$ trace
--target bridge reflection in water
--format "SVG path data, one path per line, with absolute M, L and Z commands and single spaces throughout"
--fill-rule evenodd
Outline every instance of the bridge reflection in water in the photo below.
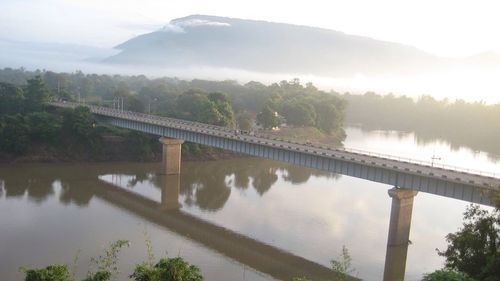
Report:
M 231 258 L 278 279 L 287 280 L 295 276 L 306 276 L 314 280 L 335 279 L 335 272 L 324 266 L 305 259 L 221 227 L 195 217 L 182 211 L 180 201 L 181 175 L 158 175 L 154 176 L 155 185 L 161 188 L 160 203 L 154 200 L 133 191 L 122 187 L 121 177 L 114 178 L 110 181 L 101 178 L 104 188 L 97 190 L 96 194 L 107 201 L 136 214 L 150 221 L 163 226 L 177 233 L 190 238 Z M 392 199 L 392 203 L 383 281 L 404 280 L 413 204 L 413 199 L 417 192 L 412 190 L 394 188 L 389 190 L 389 195 Z M 289 173 L 293 177 L 297 177 L 297 173 Z M 224 203 L 228 196 L 224 196 Z M 275 174 L 275 169 L 270 174 Z M 212 195 L 215 199 L 218 195 Z
M 156 177 L 162 185 L 161 192 L 161 203 L 109 182 L 101 180 L 103 187 L 95 190 L 97 196 L 117 206 L 133 213 L 149 221 L 165 227 L 174 232 L 189 238 L 241 263 L 281 280 L 288 280 L 294 277 L 303 276 L 316 280 L 340 280 L 340 274 L 324 266 L 245 236 L 195 217 L 180 210 L 181 206 L 179 202 L 180 180 L 180 175 L 165 175 Z M 350 276 L 349 280 L 358 280 Z
M 162 176 L 154 171 L 159 170 L 159 164 L 94 164 L 90 165 L 82 164 L 72 167 L 68 165 L 45 165 L 40 170 L 35 164 L 24 169 L 11 168 L 0 170 L 0 188 L 6 198 L 26 195 L 28 200 L 40 203 L 57 194 L 61 203 L 87 207 L 94 196 L 100 197 L 111 204 L 179 234 L 227 256 L 241 263 L 280 279 L 287 279 L 292 276 L 311 276 L 315 279 L 323 280 L 335 275 L 329 268 L 281 250 L 198 218 L 183 211 L 181 204 L 205 212 L 212 212 L 223 209 L 230 196 L 232 191 L 241 191 L 252 186 L 256 194 L 261 195 L 268 192 L 275 183 L 281 179 L 294 185 L 307 183 L 311 176 L 325 178 L 332 182 L 338 175 L 312 169 L 307 169 L 272 161 L 254 160 L 229 160 L 219 165 L 209 162 L 198 165 L 185 163 L 186 172 L 179 175 Z M 413 201 L 416 192 L 402 189 L 391 189 L 389 194 L 392 198 L 392 206 L 386 257 L 385 280 L 402 280 L 404 276 Z M 148 192 L 140 191 L 142 195 L 136 193 L 139 188 L 148 186 L 153 187 L 154 199 L 147 199 Z M 61 187 L 60 193 L 54 191 L 54 182 L 59 182 Z M 303 251 L 297 251 L 304 255 L 309 255 Z M 141 182 L 149 183 L 142 186 Z M 276 194 L 270 194 L 271 199 Z M 240 220 L 246 220 L 243 215 Z M 371 249 L 370 245 L 363 246 Z

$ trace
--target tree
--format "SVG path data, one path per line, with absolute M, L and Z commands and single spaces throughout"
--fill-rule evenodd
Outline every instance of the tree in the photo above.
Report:
M 264 127 L 266 129 L 275 127 L 279 125 L 279 120 L 274 111 L 267 105 L 266 105 L 262 111 L 257 115 L 257 119 L 258 123 Z
M 56 117 L 52 114 L 45 112 L 35 112 L 27 115 L 26 118 L 28 126 L 30 129 L 30 139 L 32 140 L 44 142 L 48 144 L 55 144 L 57 140 L 57 137 L 60 131 L 62 123 L 61 119 Z
M 43 103 L 47 101 L 49 97 L 49 92 L 45 84 L 39 75 L 34 78 L 28 80 L 25 88 L 24 93 L 26 99 L 25 103 L 27 112 L 31 112 L 38 111 L 42 109 Z
M 475 281 L 474 279 L 470 278 L 463 274 L 458 272 L 447 270 L 438 270 L 432 273 L 426 274 L 425 274 L 423 279 L 421 280 L 424 281 Z
M 318 103 L 315 105 L 316 113 L 316 127 L 317 127 L 324 132 L 329 134 L 335 129 L 340 128 L 341 124 L 341 120 L 338 112 L 335 106 L 331 103 Z
M 182 258 L 178 257 L 176 258 L 162 258 L 155 266 L 151 266 L 147 263 L 141 264 L 135 267 L 134 273 L 130 276 L 133 280 L 138 281 L 202 281 L 203 277 L 201 276 L 199 268 L 186 262 Z
M 89 148 L 93 152 L 98 152 L 102 144 L 102 137 L 94 128 L 96 122 L 88 107 L 78 107 L 71 110 L 63 110 L 62 113 L 63 117 L 61 133 L 64 139 L 70 144 L 80 148 Z M 72 150 L 72 147 L 68 148 Z
M 490 213 L 488 211 L 480 209 L 478 205 L 470 205 L 464 213 L 464 220 L 463 227 L 455 233 L 451 233 L 446 236 L 448 246 L 445 251 L 438 251 L 438 255 L 446 257 L 445 267 L 451 269 L 456 270 L 481 281 L 485 281 L 500 280 L 499 267 L 493 266 L 500 264 L 500 212 L 498 209 Z
M 29 143 L 29 128 L 24 117 L 18 114 L 19 115 L 12 115 L 4 117 L 0 123 L 2 123 L 0 134 L 0 149 L 4 151 L 9 152 L 16 154 L 20 154 L 24 153 L 28 149 Z
M 230 103 L 225 95 L 218 93 L 213 93 L 208 95 L 204 91 L 198 90 L 188 90 L 178 97 L 176 102 L 177 106 L 176 110 L 177 110 L 176 116 L 182 119 L 184 119 L 222 126 L 228 126 L 234 123 L 233 111 Z
M 252 115 L 248 112 L 245 111 L 240 113 L 236 116 L 237 126 L 239 129 L 247 131 L 252 129 L 253 125 L 253 120 Z
M 286 120 L 287 124 L 298 126 L 311 126 L 315 124 L 316 117 L 316 113 L 314 108 L 311 104 L 300 100 L 294 99 L 286 102 L 282 105 L 282 113 Z
M 21 268 L 21 271 L 25 273 L 25 281 L 70 281 L 71 279 L 70 273 L 68 269 L 67 265 L 60 265 L 56 264 L 54 265 L 50 265 L 45 268 L 39 269 L 33 269 Z
M 127 100 L 127 105 L 124 107 L 128 110 L 138 112 L 145 112 L 145 106 L 144 104 L 138 96 L 134 95 L 131 95 L 127 97 L 126 102 Z
M 7 114 L 13 114 L 21 112 L 24 98 L 22 89 L 12 84 L 8 83 L 4 83 L 0 82 L 0 115 Z
M 216 93 L 211 93 L 208 95 L 208 99 L 214 104 L 217 110 L 220 114 L 220 118 L 215 125 L 224 126 L 233 126 L 234 124 L 234 115 L 231 103 L 228 98 L 227 95 L 220 93 L 214 92 Z

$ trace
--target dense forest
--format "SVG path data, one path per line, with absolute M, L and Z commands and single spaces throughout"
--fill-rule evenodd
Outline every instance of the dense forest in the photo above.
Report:
M 473 102 L 469 103 L 462 100 L 451 101 L 447 100 L 437 100 L 429 96 L 423 96 L 415 100 L 405 96 L 386 95 L 382 96 L 369 91 L 363 95 L 343 95 L 349 105 L 346 110 L 346 123 L 353 125 L 358 125 L 366 129 L 398 130 L 402 131 L 415 132 L 418 140 L 425 143 L 439 138 L 448 141 L 454 146 L 467 146 L 477 150 L 481 150 L 500 157 L 500 146 L 498 141 L 500 137 L 500 103 L 495 105 L 488 105 L 482 102 Z
M 266 85 L 253 81 L 242 85 L 233 80 L 213 81 L 195 79 L 190 81 L 173 78 L 149 78 L 143 75 L 132 76 L 85 74 L 79 71 L 72 73 L 57 73 L 50 71 L 27 71 L 23 69 L 0 69 L 0 82 L 11 84 L 15 87 L 25 87 L 26 81 L 39 75 L 47 88 L 48 92 L 54 99 L 72 100 L 114 107 L 123 101 L 124 109 L 226 126 L 235 127 L 245 130 L 261 128 L 268 129 L 278 126 L 282 127 L 281 136 L 293 135 L 302 139 L 325 140 L 322 136 L 328 136 L 330 141 L 339 144 L 345 137 L 343 123 L 359 126 L 366 129 L 398 130 L 416 133 L 416 138 L 423 143 L 437 139 L 444 139 L 456 147 L 463 146 L 488 152 L 493 156 L 500 155 L 500 147 L 496 141 L 500 136 L 500 105 L 487 105 L 481 102 L 438 100 L 428 96 L 423 96 L 415 100 L 406 96 L 380 95 L 370 92 L 363 95 L 341 94 L 334 91 L 327 92 L 319 90 L 311 83 L 303 84 L 297 79 Z M 200 151 L 198 146 L 186 145 L 187 150 Z M 0 102 L 0 111 L 8 107 L 5 102 Z
M 21 86 L 0 82 L 0 153 L 2 161 L 10 161 L 25 156 L 27 161 L 104 160 L 114 160 L 121 156 L 118 160 L 147 159 L 152 159 L 156 141 L 149 136 L 134 132 L 119 129 L 96 122 L 87 107 L 80 107 L 73 109 L 56 109 L 45 106 L 44 102 L 50 98 L 50 93 L 41 78 L 38 76 L 32 79 L 28 79 L 26 85 Z
M 152 159 L 158 154 L 159 148 L 153 137 L 116 128 L 95 122 L 87 109 L 81 108 L 71 111 L 64 111 L 46 108 L 42 103 L 48 100 L 70 100 L 112 107 L 123 106 L 125 110 L 142 112 L 202 122 L 222 126 L 237 127 L 243 130 L 269 129 L 284 124 L 290 128 L 313 128 L 317 134 L 329 136 L 339 144 L 345 136 L 342 127 L 345 103 L 338 95 L 333 95 L 319 90 L 310 83 L 304 86 L 297 80 L 285 81 L 267 86 L 257 82 L 252 82 L 242 85 L 232 81 L 217 82 L 200 80 L 185 81 L 174 78 L 149 79 L 144 76 L 132 76 L 86 75 L 78 71 L 72 74 L 47 71 L 26 71 L 22 69 L 2 69 L 0 73 L 0 151 L 18 155 L 34 153 L 28 149 L 41 146 L 50 148 L 49 154 L 63 146 L 67 151 L 66 155 L 74 155 L 73 150 L 77 150 L 86 159 L 116 159 L 109 150 L 117 150 L 117 146 L 111 142 L 118 141 L 137 157 Z M 192 144 L 184 144 L 183 154 L 195 155 L 212 149 Z

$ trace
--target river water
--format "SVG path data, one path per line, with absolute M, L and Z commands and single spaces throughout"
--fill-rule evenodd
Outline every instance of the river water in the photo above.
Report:
M 77 276 L 84 276 L 88 269 L 90 258 L 99 256 L 107 243 L 119 239 L 131 240 L 131 246 L 120 253 L 120 269 L 119 280 L 126 280 L 134 265 L 147 259 L 146 236 L 150 237 L 155 256 L 180 256 L 199 267 L 206 280 L 271 280 L 284 277 L 294 268 L 282 267 L 281 271 L 268 268 L 276 260 L 292 260 L 300 258 L 313 262 L 303 270 L 318 271 L 318 267 L 329 267 L 331 259 L 337 259 L 344 245 L 352 258 L 352 275 L 367 280 L 381 280 L 383 275 L 391 201 L 387 193 L 389 186 L 350 177 L 322 172 L 264 159 L 244 158 L 240 159 L 202 162 L 192 161 L 183 163 L 181 176 L 172 178 L 159 175 L 160 163 L 42 164 L 24 164 L 0 166 L 0 280 L 22 280 L 22 274 L 17 271 L 20 266 L 42 267 L 54 262 L 72 264 L 77 255 Z M 456 231 L 461 224 L 462 214 L 469 203 L 420 192 L 415 198 L 406 269 L 406 280 L 420 280 L 422 274 L 439 268 L 444 264 L 435 249 L 444 249 L 446 245 L 444 237 L 448 233 Z M 468 167 L 493 172 L 500 172 L 500 163 L 495 156 L 465 148 L 457 148 L 439 140 L 422 143 L 412 134 L 382 131 L 365 132 L 355 128 L 348 128 L 344 146 L 430 161 L 433 155 L 439 163 Z

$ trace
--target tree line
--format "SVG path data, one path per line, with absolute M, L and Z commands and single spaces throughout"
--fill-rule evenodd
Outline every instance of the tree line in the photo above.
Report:
M 47 107 L 45 103 L 51 98 L 51 93 L 40 76 L 27 80 L 26 84 L 19 86 L 10 83 L 0 82 L 0 152 L 16 156 L 24 155 L 28 153 L 37 153 L 57 155 L 61 158 L 88 160 L 105 160 L 111 156 L 106 150 L 105 139 L 107 135 L 121 136 L 124 140 L 122 146 L 134 158 L 147 157 L 148 153 L 152 153 L 152 141 L 148 136 L 130 131 L 117 129 L 107 125 L 98 123 L 87 107 L 80 107 L 73 109 L 55 109 Z
M 233 80 L 221 81 L 194 80 L 189 81 L 166 77 L 150 79 L 143 75 L 132 76 L 85 74 L 80 71 L 72 73 L 57 73 L 50 71 L 27 71 L 23 69 L 6 68 L 0 71 L 0 81 L 19 85 L 36 76 L 40 76 L 55 98 L 80 101 L 114 107 L 123 104 L 125 109 L 134 111 L 187 119 L 225 126 L 239 127 L 244 130 L 250 129 L 255 122 L 267 129 L 285 123 L 290 126 L 302 127 L 307 126 L 315 127 L 327 134 L 343 134 L 342 125 L 346 103 L 337 93 L 320 91 L 310 83 L 302 85 L 298 79 L 276 83 L 267 86 L 261 83 L 252 81 L 242 85 Z
M 417 137 L 424 142 L 438 138 L 446 140 L 455 146 L 467 146 L 477 150 L 481 150 L 500 155 L 500 146 L 498 142 L 500 135 L 500 103 L 495 105 L 489 105 L 482 102 L 467 102 L 463 100 L 451 101 L 447 99 L 439 100 L 429 96 L 422 96 L 415 100 L 406 96 L 380 95 L 371 92 L 361 95 L 355 95 L 349 94 L 343 95 L 349 105 L 346 110 L 346 123 L 352 125 L 359 125 L 367 129 L 397 130 L 415 132 Z

